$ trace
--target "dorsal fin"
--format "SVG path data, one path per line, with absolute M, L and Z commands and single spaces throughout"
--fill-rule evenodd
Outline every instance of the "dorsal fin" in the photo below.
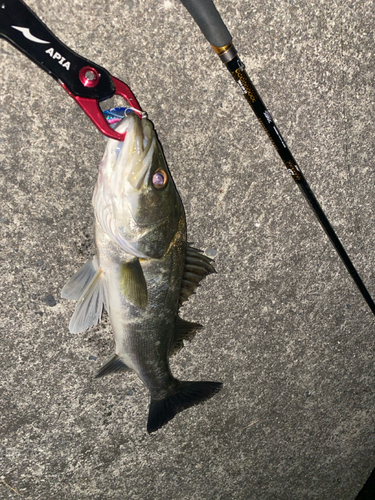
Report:
M 182 279 L 180 295 L 180 306 L 193 294 L 203 278 L 209 274 L 216 272 L 212 264 L 213 260 L 203 254 L 201 250 L 196 249 L 188 244 L 184 271 Z
M 183 340 L 192 340 L 198 330 L 202 329 L 203 327 L 202 325 L 184 320 L 177 315 L 175 326 L 174 337 L 174 341 L 171 347 L 169 355 L 173 355 L 181 349 L 184 345 Z

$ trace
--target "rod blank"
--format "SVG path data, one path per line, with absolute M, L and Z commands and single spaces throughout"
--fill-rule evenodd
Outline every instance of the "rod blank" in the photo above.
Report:
M 375 304 L 342 244 L 331 225 L 288 147 L 269 112 L 263 102 L 245 70 L 245 66 L 240 59 L 232 43 L 232 38 L 214 5 L 212 0 L 181 0 L 195 20 L 205 36 L 228 69 L 239 86 L 245 98 L 259 120 L 287 169 L 295 181 L 342 260 L 348 271 L 371 310 L 375 316 Z

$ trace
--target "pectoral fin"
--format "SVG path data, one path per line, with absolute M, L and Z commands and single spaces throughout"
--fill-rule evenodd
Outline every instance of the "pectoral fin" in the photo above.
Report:
M 146 309 L 148 300 L 147 291 L 147 286 L 141 265 L 138 258 L 128 261 L 121 262 L 120 277 L 120 288 L 123 295 L 128 302 L 143 309 Z

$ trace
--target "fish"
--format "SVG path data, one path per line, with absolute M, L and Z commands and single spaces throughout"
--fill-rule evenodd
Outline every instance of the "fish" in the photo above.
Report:
M 147 425 L 148 434 L 157 431 L 180 412 L 209 399 L 221 389 L 223 383 L 208 381 L 179 381 L 171 372 L 169 358 L 183 347 L 185 341 L 193 338 L 203 325 L 182 319 L 179 314 L 180 308 L 196 290 L 203 278 L 214 272 L 213 260 L 187 242 L 186 217 L 182 202 L 166 162 L 162 147 L 152 123 L 146 118 L 140 118 L 134 113 L 129 113 L 115 126 L 118 133 L 126 133 L 123 143 L 109 138 L 100 166 L 92 200 L 95 217 L 95 229 L 96 255 L 72 276 L 60 292 L 63 298 L 78 301 L 69 325 L 70 332 L 79 333 L 97 324 L 101 319 L 103 308 L 107 311 L 115 339 L 116 351 L 97 372 L 96 377 L 131 370 L 135 372 L 149 391 L 151 397 Z

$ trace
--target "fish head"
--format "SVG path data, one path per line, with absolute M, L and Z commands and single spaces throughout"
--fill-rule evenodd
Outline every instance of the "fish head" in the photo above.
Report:
M 152 123 L 145 118 L 140 119 L 133 113 L 125 118 L 116 129 L 120 133 L 126 132 L 125 140 L 121 142 L 109 139 L 99 171 L 98 181 L 94 194 L 93 202 L 97 218 L 108 235 L 126 251 L 142 258 L 161 258 L 167 251 L 178 229 L 180 218 L 184 216 L 182 203 L 167 165 L 163 152 Z

